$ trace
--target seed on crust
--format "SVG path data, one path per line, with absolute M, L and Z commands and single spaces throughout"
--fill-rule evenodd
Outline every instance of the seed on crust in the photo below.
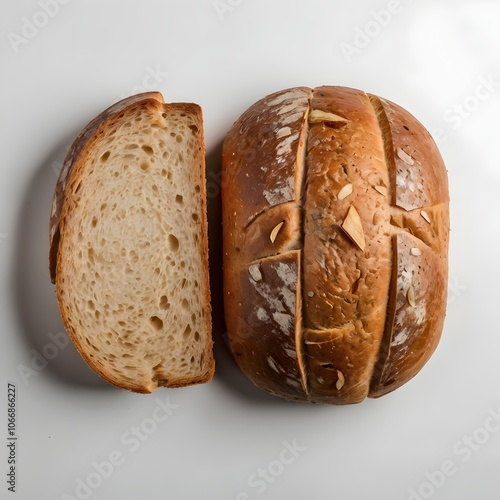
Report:
M 366 245 L 365 240 L 364 233 L 361 220 L 359 214 L 353 205 L 351 205 L 347 215 L 341 226 L 341 227 L 350 239 L 363 251 L 364 251 Z
M 417 247 L 413 247 L 415 248 L 411 248 L 410 253 L 414 256 L 420 256 L 421 254 L 421 250 Z
M 336 389 L 339 390 L 344 386 L 345 382 L 345 378 L 343 374 L 340 370 L 337 370 L 337 373 L 338 379 L 336 383 Z
M 373 186 L 375 187 L 373 188 L 378 192 L 385 197 L 387 197 L 388 193 L 388 189 L 386 186 L 382 185 Z
M 340 116 L 333 113 L 326 112 L 316 109 L 310 111 L 308 116 L 308 120 L 310 123 L 333 122 L 346 122 L 349 121 L 345 118 Z
M 414 165 L 414 159 L 409 155 L 402 149 L 401 148 L 397 148 L 397 156 L 407 164 L 410 165 Z
M 420 211 L 422 217 L 423 217 L 426 222 L 430 224 L 431 222 L 431 220 L 429 216 L 426 211 L 422 210 L 421 209 L 421 213 Z
M 413 307 L 417 306 L 416 305 L 415 296 L 415 292 L 413 286 L 411 286 L 408 288 L 407 295 L 407 299 L 409 304 Z
M 341 201 L 350 195 L 353 191 L 353 185 L 351 184 L 347 184 L 342 187 L 337 196 L 338 201 Z
M 284 221 L 282 221 L 274 227 L 274 228 L 271 232 L 270 237 L 271 243 L 274 243 L 276 239 L 279 232 L 284 224 Z

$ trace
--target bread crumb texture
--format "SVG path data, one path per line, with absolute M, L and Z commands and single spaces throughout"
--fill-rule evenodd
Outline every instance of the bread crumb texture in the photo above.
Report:
M 74 167 L 65 194 L 65 204 L 61 221 L 61 238 L 58 257 L 57 288 L 59 302 L 69 333 L 82 355 L 95 370 L 112 383 L 139 392 L 150 392 L 159 385 L 176 386 L 207 379 L 213 369 L 207 263 L 204 187 L 204 155 L 201 132 L 201 116 L 180 106 L 155 103 L 126 110 L 99 128 L 93 141 L 85 148 Z

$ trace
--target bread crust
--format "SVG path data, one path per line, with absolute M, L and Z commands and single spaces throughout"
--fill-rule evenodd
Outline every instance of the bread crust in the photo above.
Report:
M 302 132 L 307 123 L 308 102 L 311 94 L 309 89 L 297 88 L 275 93 L 263 99 L 247 110 L 233 126 L 226 138 L 223 148 L 222 171 L 224 306 L 229 345 L 241 369 L 258 386 L 281 397 L 298 401 L 307 401 L 307 387 L 304 375 L 304 357 L 302 345 L 302 330 L 297 328 L 302 312 L 302 299 L 298 285 L 301 274 L 299 253 L 295 250 L 303 245 L 300 228 L 303 215 L 299 203 L 301 199 L 304 138 Z
M 448 235 L 449 227 L 447 173 L 437 147 L 424 127 L 408 112 L 393 103 L 358 90 L 339 87 L 299 88 L 274 93 L 251 106 L 235 123 L 224 141 L 223 158 L 224 296 L 229 345 L 244 373 L 259 387 L 286 399 L 327 404 L 354 404 L 368 397 L 379 397 L 404 384 L 420 370 L 436 348 L 443 327 L 446 303 Z M 296 262 L 295 282 L 285 292 L 268 267 Z M 296 298 L 286 312 L 293 323 L 278 331 L 274 315 L 282 313 L 288 291 Z M 292 116 L 287 132 L 293 139 L 283 148 L 282 116 Z M 283 197 L 265 196 L 269 191 L 285 184 L 291 187 Z M 281 224 L 273 242 L 268 236 Z
M 200 129 L 197 160 L 200 166 L 204 168 L 205 156 L 205 147 L 203 137 L 203 121 L 201 109 L 197 104 L 181 103 L 166 104 L 160 92 L 148 92 L 127 98 L 108 108 L 88 124 L 78 136 L 70 149 L 62 169 L 55 189 L 52 212 L 50 220 L 50 240 L 49 263 L 52 281 L 56 286 L 56 294 L 62 319 L 66 329 L 77 350 L 89 366 L 106 381 L 120 388 L 139 393 L 150 393 L 159 386 L 172 387 L 181 387 L 210 381 L 214 377 L 215 363 L 212 350 L 211 327 L 211 307 L 209 287 L 208 260 L 208 229 L 206 213 L 206 197 L 204 187 L 201 192 L 201 213 L 197 215 L 200 231 L 199 246 L 204 264 L 200 281 L 206 291 L 203 302 L 205 330 L 208 334 L 205 352 L 206 372 L 196 377 L 177 378 L 170 380 L 164 377 L 156 377 L 149 381 L 136 384 L 115 376 L 108 366 L 90 353 L 88 347 L 83 344 L 71 311 L 67 305 L 64 296 L 65 285 L 64 280 L 70 259 L 60 251 L 74 205 L 74 194 L 78 189 L 78 185 L 85 179 L 87 162 L 90 153 L 107 135 L 109 131 L 118 124 L 134 117 L 140 109 L 147 109 L 161 116 L 166 107 L 195 116 Z M 205 169 L 200 167 L 197 185 L 206 186 Z

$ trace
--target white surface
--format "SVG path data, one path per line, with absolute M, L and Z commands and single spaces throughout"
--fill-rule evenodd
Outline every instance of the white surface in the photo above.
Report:
M 208 0 L 189 1 L 73 0 L 50 0 L 51 16 L 42 14 L 43 1 L 2 2 L 0 21 L 0 143 L 1 161 L 0 232 L 1 436 L 7 436 L 7 382 L 17 385 L 17 494 L 8 493 L 6 437 L 2 437 L 0 498 L 45 499 L 84 498 L 134 500 L 291 499 L 402 500 L 422 498 L 441 500 L 500 499 L 500 338 L 498 329 L 499 285 L 498 251 L 500 240 L 499 162 L 500 70 L 498 65 L 500 2 L 473 0 L 376 1 Z M 148 396 L 130 394 L 103 383 L 83 363 L 71 345 L 59 349 L 46 367 L 23 379 L 19 370 L 31 366 L 33 351 L 50 353 L 48 334 L 63 331 L 47 269 L 47 227 L 56 172 L 77 132 L 101 110 L 141 86 L 161 90 L 168 101 L 194 101 L 203 105 L 210 170 L 217 169 L 221 141 L 234 120 L 254 101 L 273 91 L 294 85 L 348 85 L 387 97 L 412 111 L 436 136 L 449 171 L 452 205 L 449 310 L 442 342 L 430 362 L 414 380 L 388 397 L 348 407 L 317 407 L 282 402 L 255 389 L 235 367 L 217 331 L 216 338 L 217 373 L 210 385 L 178 390 L 159 390 Z M 106 478 L 97 475 L 93 463 L 109 460 L 110 454 L 121 461 Z M 166 415 L 156 402 L 167 398 L 178 407 L 164 422 L 154 422 Z M 366 44 L 349 58 L 343 54 L 342 44 Z M 98 487 L 75 492 L 79 479 Z M 146 431 L 143 442 L 133 437 L 134 425 Z M 473 97 L 484 79 L 493 81 L 490 88 L 479 89 L 480 101 Z M 295 442 L 300 448 L 295 457 L 283 447 Z M 373 14 L 390 8 L 396 12 L 390 19 Z M 211 176 L 208 187 L 217 192 L 217 176 Z M 467 115 L 461 118 L 454 106 L 465 106 Z M 443 465 L 451 471 L 447 477 L 436 473 Z M 36 21 L 42 27 L 29 30 L 26 21 Z M 363 42 L 358 29 L 371 33 Z

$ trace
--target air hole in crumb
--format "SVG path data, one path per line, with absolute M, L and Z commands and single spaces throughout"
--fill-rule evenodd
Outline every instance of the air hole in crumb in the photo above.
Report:
M 156 372 L 157 371 L 161 370 L 162 366 L 162 362 L 160 362 L 158 363 L 152 367 L 152 370 Z
M 157 330 L 161 330 L 163 327 L 163 321 L 159 318 L 156 316 L 152 316 L 150 319 L 150 321 L 153 327 Z
M 322 363 L 321 366 L 322 368 L 329 369 L 333 369 L 333 364 L 331 363 Z
M 154 150 L 149 146 L 147 145 L 143 145 L 141 149 L 149 155 L 153 155 L 154 154 Z
M 177 251 L 179 247 L 179 241 L 175 235 L 171 234 L 169 234 L 168 237 L 168 242 L 169 246 L 172 251 Z
M 197 214 L 196 213 L 192 213 L 192 215 L 191 216 L 193 221 L 198 222 L 199 218 Z
M 188 300 L 184 298 L 182 301 L 182 306 L 184 309 L 188 309 L 189 308 L 189 304 Z
M 96 227 L 97 223 L 97 219 L 98 218 L 94 217 L 92 219 L 92 227 Z
M 186 278 L 183 278 L 181 282 L 181 288 L 182 290 L 185 286 L 187 281 Z
M 95 253 L 92 247 L 89 247 L 87 251 L 87 255 L 89 263 L 94 264 L 95 260 L 94 259 Z
M 149 168 L 149 163 L 145 162 L 142 162 L 140 166 L 143 171 L 147 171 Z
M 190 124 L 189 129 L 191 129 L 192 132 L 196 134 L 198 131 L 199 130 L 197 126 L 195 125 L 191 125 Z
M 181 268 L 185 268 L 185 261 L 181 261 L 180 264 L 180 266 Z
M 175 200 L 177 203 L 182 204 L 183 204 L 183 196 L 178 194 L 177 193 Z
M 195 331 L 194 338 L 196 342 L 199 342 L 200 340 L 200 335 L 198 331 Z
M 160 268 L 156 267 L 154 270 L 155 274 L 159 275 L 161 271 L 160 272 Z
M 162 112 L 162 116 L 165 120 L 167 118 L 167 114 L 164 112 L 163 114 Z
M 201 189 L 199 185 L 196 185 L 195 187 L 195 191 L 196 193 L 200 193 L 201 191 Z
M 170 308 L 170 304 L 168 300 L 167 296 L 164 295 L 160 297 L 160 300 L 159 305 L 161 309 L 166 310 Z
M 165 177 L 167 176 L 167 171 L 166 169 L 162 169 L 161 171 L 161 175 Z
M 152 190 L 155 192 L 159 191 L 158 190 L 157 184 L 156 186 L 155 184 L 152 186 Z
M 183 337 L 184 339 L 188 339 L 190 337 L 192 330 L 191 326 L 188 324 L 185 329 L 183 333 Z
M 101 162 L 106 162 L 110 156 L 110 151 L 106 151 L 100 158 Z

